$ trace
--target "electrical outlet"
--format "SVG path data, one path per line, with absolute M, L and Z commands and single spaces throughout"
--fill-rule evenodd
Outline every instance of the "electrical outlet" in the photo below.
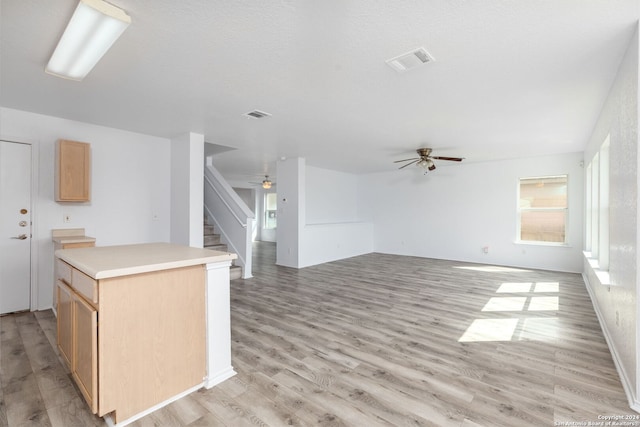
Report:
M 71 216 L 68 214 L 64 214 L 63 218 L 63 222 L 66 223 L 70 223 L 71 221 Z

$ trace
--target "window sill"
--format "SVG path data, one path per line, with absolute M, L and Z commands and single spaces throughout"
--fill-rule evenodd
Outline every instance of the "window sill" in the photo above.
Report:
M 572 247 L 567 243 L 549 242 L 527 241 L 516 240 L 513 244 L 522 245 L 538 246 L 557 247 L 562 247 L 568 248 Z
M 599 263 L 597 258 L 593 258 L 590 252 L 584 251 L 583 253 L 587 262 L 588 262 L 589 266 L 598 279 L 601 285 L 606 286 L 611 286 L 611 282 L 609 272 L 608 270 L 603 270 L 599 268 Z

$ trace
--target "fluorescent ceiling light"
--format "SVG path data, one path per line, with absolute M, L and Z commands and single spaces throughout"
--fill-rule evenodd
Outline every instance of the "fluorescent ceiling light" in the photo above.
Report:
M 47 73 L 68 79 L 80 81 L 87 75 L 101 58 L 125 30 L 131 22 L 131 18 L 121 9 L 102 0 L 80 0 L 78 5 L 54 52 L 45 69 Z

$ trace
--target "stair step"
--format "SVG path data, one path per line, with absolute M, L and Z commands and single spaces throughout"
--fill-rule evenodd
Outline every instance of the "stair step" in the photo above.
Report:
M 230 280 L 232 280 L 242 278 L 242 268 L 239 266 L 231 266 L 230 269 Z
M 222 244 L 218 243 L 220 244 L 204 245 L 205 250 L 206 249 L 207 249 L 219 251 L 224 252 L 228 252 L 228 247 L 226 244 Z
M 221 243 L 220 237 L 221 238 L 220 234 L 215 234 L 214 227 L 213 225 L 209 225 L 206 217 L 203 226 L 203 239 L 204 237 L 203 246 L 206 249 L 213 250 L 223 252 L 229 252 L 226 244 Z M 242 267 L 235 265 L 235 260 L 233 260 L 230 269 L 230 280 L 233 280 L 242 278 Z
M 204 239 L 203 244 L 206 247 L 213 245 L 221 244 L 220 243 L 220 235 L 218 234 L 213 234 L 209 235 L 204 235 Z

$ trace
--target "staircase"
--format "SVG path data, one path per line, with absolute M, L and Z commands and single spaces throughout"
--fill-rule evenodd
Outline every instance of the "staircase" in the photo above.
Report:
M 228 248 L 226 244 L 220 242 L 220 234 L 215 234 L 214 227 L 213 225 L 208 225 L 205 220 L 204 229 L 204 248 L 224 252 L 228 252 Z M 230 268 L 230 280 L 238 279 L 242 277 L 242 268 L 235 265 L 235 259 Z

